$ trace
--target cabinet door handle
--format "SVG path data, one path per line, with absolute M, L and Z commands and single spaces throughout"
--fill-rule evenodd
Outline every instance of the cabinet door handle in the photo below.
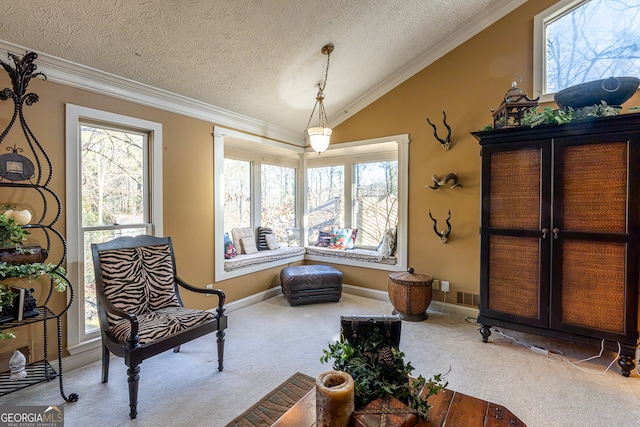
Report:
M 554 239 L 557 239 L 558 237 L 558 235 L 560 231 L 560 229 L 556 228 L 555 228 L 552 230 L 554 235 Z
M 546 239 L 547 236 L 549 232 L 549 229 L 548 228 L 544 228 L 540 231 L 542 231 L 542 239 Z

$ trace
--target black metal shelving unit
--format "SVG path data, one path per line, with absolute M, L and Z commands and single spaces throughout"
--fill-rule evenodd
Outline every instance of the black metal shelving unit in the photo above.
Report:
M 62 211 L 61 201 L 57 195 L 50 187 L 53 174 L 53 166 L 49 157 L 29 127 L 23 113 L 23 106 L 30 106 L 38 101 L 38 95 L 26 92 L 30 79 L 37 77 L 47 78 L 37 70 L 34 60 L 38 57 L 34 52 L 28 52 L 22 57 L 12 54 L 8 55 L 15 65 L 13 66 L 0 60 L 0 63 L 11 79 L 12 87 L 0 90 L 0 101 L 12 99 L 14 106 L 13 115 L 4 131 L 0 135 L 0 149 L 9 153 L 0 154 L 0 188 L 8 188 L 35 192 L 33 199 L 41 201 L 40 210 L 36 212 L 35 221 L 23 226 L 31 235 L 40 237 L 45 256 L 51 253 L 54 246 L 56 254 L 62 253 L 56 260 L 48 260 L 47 264 L 52 265 L 56 269 L 62 266 L 67 257 L 67 247 L 65 238 L 55 227 L 56 222 L 60 219 Z M 67 396 L 64 390 L 62 362 L 62 334 L 61 319 L 73 302 L 74 294 L 73 287 L 66 275 L 55 273 L 56 279 L 66 285 L 66 295 L 58 294 L 66 299 L 66 304 L 62 310 L 55 312 L 49 306 L 55 294 L 55 282 L 51 278 L 49 290 L 45 290 L 46 295 L 38 295 L 38 315 L 20 320 L 13 320 L 0 323 L 0 330 L 18 329 L 28 324 L 43 323 L 43 337 L 44 359 L 26 365 L 27 376 L 19 380 L 10 380 L 10 372 L 0 373 L 0 396 L 20 390 L 33 385 L 58 378 L 60 393 L 66 402 L 76 402 L 79 396 L 74 392 Z M 50 363 L 48 343 L 49 327 L 55 321 L 55 332 L 57 336 L 57 371 Z M 15 122 L 21 125 L 11 134 Z M 21 128 L 22 133 L 17 136 Z

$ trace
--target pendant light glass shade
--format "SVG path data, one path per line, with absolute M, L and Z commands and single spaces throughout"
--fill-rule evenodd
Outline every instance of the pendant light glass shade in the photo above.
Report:
M 307 133 L 309 136 L 309 140 L 312 147 L 315 151 L 320 153 L 326 150 L 329 146 L 332 129 L 327 127 L 312 127 L 307 129 Z

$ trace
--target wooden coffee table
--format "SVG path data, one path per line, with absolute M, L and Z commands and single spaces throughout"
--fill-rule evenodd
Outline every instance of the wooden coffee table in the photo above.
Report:
M 430 411 L 431 417 L 430 421 L 421 420 L 418 426 L 423 427 L 439 427 L 443 426 L 470 427 L 486 426 L 497 427 L 505 426 L 516 427 L 527 427 L 524 423 L 503 406 L 447 389 L 429 398 L 429 404 L 433 406 Z M 316 391 L 315 387 L 274 423 L 271 427 L 312 427 L 316 425 L 315 413 Z

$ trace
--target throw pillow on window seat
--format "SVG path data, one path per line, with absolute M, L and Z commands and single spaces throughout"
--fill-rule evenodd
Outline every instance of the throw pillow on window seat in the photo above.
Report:
M 235 246 L 233 242 L 229 236 L 228 233 L 225 233 L 224 238 L 224 258 L 227 259 L 231 259 L 235 257 L 236 257 L 237 253 Z
M 358 231 L 357 227 L 356 229 L 352 229 L 351 236 L 350 240 L 349 240 L 347 245 L 347 249 L 355 249 L 355 244 Z
M 329 248 L 333 249 L 344 250 L 348 248 L 351 243 L 352 247 L 354 245 L 353 238 L 353 229 L 337 229 L 332 232 L 331 237 Z
M 329 247 L 331 243 L 331 238 L 332 234 L 333 233 L 329 232 L 320 231 L 318 237 L 317 241 L 315 245 L 315 246 L 320 247 Z
M 255 240 L 254 234 L 252 229 L 247 227 L 248 228 L 235 228 L 231 230 L 232 240 L 236 245 L 236 250 L 238 255 L 245 253 L 243 249 L 243 245 L 241 243 L 241 239 L 245 237 L 249 237 Z
M 249 254 L 257 253 L 258 251 L 255 240 L 251 237 L 244 237 L 242 238 L 241 239 L 241 244 L 244 253 Z
M 380 242 L 377 248 L 377 251 L 380 256 L 391 256 L 395 253 L 396 239 L 396 227 L 386 229 L 384 233 Z
M 275 234 L 266 234 L 265 237 L 267 248 L 270 250 L 278 249 L 280 247 L 280 243 L 278 242 L 277 241 Z
M 257 249 L 260 251 L 264 250 L 268 250 L 269 248 L 267 244 L 266 237 L 268 235 L 273 235 L 273 232 L 272 228 L 264 227 L 258 227 Z

